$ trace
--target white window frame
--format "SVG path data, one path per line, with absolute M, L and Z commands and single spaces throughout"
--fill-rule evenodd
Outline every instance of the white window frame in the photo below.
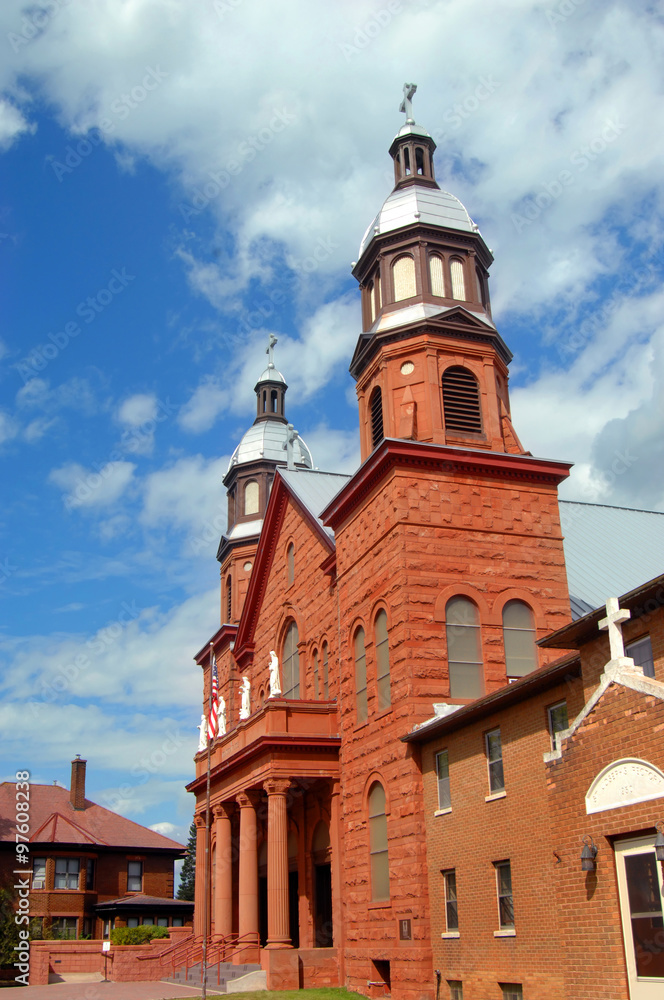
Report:
M 508 858 L 494 863 L 496 882 L 496 893 L 498 908 L 498 916 L 499 930 L 493 934 L 497 935 L 515 935 L 514 904 L 511 863 Z M 512 922 L 503 922 L 501 910 L 501 899 L 511 899 L 512 918 Z M 510 894 L 501 893 L 501 887 L 500 870 L 505 868 L 509 869 Z
M 445 931 L 443 936 L 448 937 L 459 937 L 458 898 L 456 876 L 456 869 L 442 870 L 445 911 Z M 456 917 L 455 925 L 450 926 L 450 905 L 453 904 Z
M 568 725 L 561 730 L 554 730 L 553 721 L 553 712 L 563 706 L 564 706 L 567 713 L 567 703 L 565 698 L 547 708 L 547 717 L 552 751 L 558 750 L 557 749 L 556 733 L 565 731 L 569 726 L 569 715 L 568 718 Z
M 484 734 L 485 744 L 485 749 L 489 787 L 489 795 L 485 798 L 490 799 L 496 797 L 505 797 L 506 791 L 504 769 L 504 760 L 502 744 L 502 737 L 500 727 L 496 727 Z M 489 739 L 497 733 L 500 744 L 500 756 L 492 759 L 491 755 Z M 498 785 L 495 778 L 491 766 L 499 763 L 501 765 L 500 769 L 502 776 L 502 784 Z
M 142 861 L 128 861 L 127 866 L 127 892 L 143 892 L 143 883 L 144 869 Z M 138 889 L 130 888 L 130 880 L 140 878 L 140 884 Z M 132 866 L 140 866 L 140 871 L 139 876 L 131 872 Z
M 447 749 L 435 753 L 435 762 L 437 782 L 438 807 L 436 811 L 436 815 L 444 814 L 452 812 L 450 787 L 449 766 L 449 754 Z M 440 778 L 440 766 L 439 762 L 441 758 L 445 758 L 445 766 L 447 773 L 446 778 Z M 443 788 L 446 788 L 446 795 L 441 797 L 441 783 L 446 782 L 446 787 L 443 783 Z

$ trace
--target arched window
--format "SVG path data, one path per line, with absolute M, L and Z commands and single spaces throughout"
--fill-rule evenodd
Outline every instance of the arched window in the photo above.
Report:
M 244 514 L 254 514 L 259 512 L 259 483 L 253 480 L 246 483 L 244 489 Z
M 357 629 L 354 638 L 354 649 L 356 692 L 357 723 L 361 723 L 366 722 L 368 717 L 367 686 L 366 658 L 365 645 L 365 630 L 361 627 Z
M 416 295 L 415 263 L 413 257 L 409 255 L 402 255 L 395 260 L 392 266 L 392 273 L 394 292 L 394 301 L 399 301 Z
M 410 157 L 410 152 L 407 146 L 403 149 L 404 173 L 408 176 L 411 172 Z
M 323 670 L 323 697 L 327 700 L 329 697 L 329 683 L 328 660 L 328 646 L 327 642 L 324 642 L 322 648 Z
M 450 599 L 446 606 L 446 627 L 447 647 L 450 687 L 450 697 L 464 699 L 478 698 L 484 694 L 484 688 L 479 613 L 475 604 L 466 597 L 457 596 Z
M 375 619 L 375 635 L 377 671 L 377 696 L 378 712 L 383 711 L 390 707 L 391 703 L 390 676 L 389 646 L 387 624 L 387 613 L 381 609 Z
M 429 255 L 429 268 L 431 292 L 435 296 L 445 297 L 443 262 L 442 258 L 436 254 Z
M 450 262 L 450 269 L 452 288 L 452 297 L 457 300 L 466 300 L 463 262 L 457 258 L 452 258 Z
M 422 147 L 415 147 L 416 168 L 416 172 L 419 176 L 424 174 L 424 155 Z
M 377 272 L 374 282 L 373 293 L 373 314 L 375 318 L 381 307 L 381 297 L 380 276 Z
M 319 677 L 319 657 L 318 650 L 314 650 L 312 655 L 313 671 L 313 676 L 314 696 L 317 700 L 320 696 Z
M 226 622 L 231 622 L 232 618 L 232 579 L 230 575 L 226 578 Z
M 267 390 L 263 390 L 262 395 L 262 410 L 264 413 L 267 412 Z
M 477 281 L 478 297 L 485 309 L 487 305 L 486 287 L 485 280 L 479 268 L 476 268 L 476 277 Z
M 473 433 L 482 433 L 482 427 L 479 388 L 476 378 L 469 370 L 460 366 L 451 366 L 444 371 L 442 378 L 442 385 L 445 428 L 448 432 Z
M 377 446 L 384 438 L 383 423 L 382 396 L 380 387 L 376 386 L 370 395 L 369 405 L 371 420 L 371 428 L 372 448 L 376 448 Z
M 368 800 L 369 824 L 369 836 L 371 867 L 371 897 L 373 901 L 382 901 L 390 899 L 388 845 L 387 832 L 386 801 L 384 788 L 379 782 L 375 782 L 370 789 Z
M 285 637 L 282 656 L 283 677 L 282 682 L 283 689 L 281 697 L 299 699 L 299 655 L 298 646 L 299 636 L 296 622 L 291 622 Z
M 507 677 L 522 677 L 537 668 L 537 659 L 535 641 L 535 624 L 533 612 L 525 602 L 518 600 L 511 600 L 504 605 L 502 614 L 506 669 Z
M 276 414 L 278 411 L 278 395 L 277 390 L 271 390 L 271 412 Z
M 294 581 L 294 574 L 295 570 L 294 563 L 294 547 L 293 543 L 289 543 L 287 550 L 287 582 L 290 586 Z
M 376 311 L 374 295 L 374 283 L 370 282 L 367 289 L 369 302 L 370 310 L 371 323 L 373 324 L 376 316 Z

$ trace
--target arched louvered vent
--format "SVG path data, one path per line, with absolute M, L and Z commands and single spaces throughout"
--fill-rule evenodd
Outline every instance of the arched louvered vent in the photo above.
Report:
M 442 380 L 444 415 L 446 430 L 464 433 L 481 433 L 482 429 L 481 413 L 478 384 L 473 374 L 462 366 L 454 366 L 449 368 L 444 372 Z
M 376 387 L 373 392 L 370 399 L 371 426 L 372 438 L 372 448 L 374 448 L 384 439 L 383 422 L 382 396 L 380 387 Z

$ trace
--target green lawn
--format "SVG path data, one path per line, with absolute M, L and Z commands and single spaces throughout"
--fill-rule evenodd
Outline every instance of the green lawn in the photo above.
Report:
M 236 994 L 229 994 L 229 996 L 235 996 L 240 1000 L 366 1000 L 366 998 L 354 992 L 349 991 L 344 988 L 321 988 L 319 989 L 311 989 L 276 991 L 260 990 L 244 992 Z M 214 987 L 209 985 L 208 990 L 210 995 L 214 995 Z M 192 995 L 181 1000 L 192 1000 Z

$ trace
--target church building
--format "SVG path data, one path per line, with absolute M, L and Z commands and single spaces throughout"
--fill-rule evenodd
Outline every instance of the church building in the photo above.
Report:
M 489 281 L 492 254 L 464 206 L 434 179 L 434 139 L 412 118 L 412 85 L 401 107 L 407 118 L 388 150 L 394 164 L 394 188 L 365 232 L 353 271 L 361 291 L 360 331 L 350 367 L 358 395 L 361 465 L 351 477 L 318 470 L 304 441 L 287 419 L 287 381 L 275 365 L 272 337 L 267 366 L 256 382 L 257 417 L 234 451 L 227 474 L 228 525 L 216 555 L 221 567 L 220 627 L 199 650 L 205 714 L 217 684 L 219 732 L 195 757 L 197 856 L 195 934 L 232 940 L 245 961 L 261 961 L 270 989 L 342 985 L 366 995 L 409 999 L 571 997 L 558 953 L 563 940 L 580 957 L 572 926 L 556 929 L 555 877 L 548 900 L 531 884 L 527 926 L 539 927 L 536 943 L 526 948 L 526 920 L 519 925 L 516 872 L 545 869 L 564 837 L 552 847 L 550 800 L 575 779 L 566 764 L 564 731 L 572 741 L 587 723 L 577 722 L 603 673 L 585 674 L 578 650 L 598 621 L 574 631 L 557 492 L 570 463 L 535 457 L 523 447 L 511 419 L 508 379 L 510 352 L 492 320 Z M 585 622 L 597 604 L 576 593 Z M 488 865 L 486 886 L 475 878 L 475 864 Z M 553 712 L 570 688 L 567 714 Z M 519 861 L 508 852 L 519 828 Z M 509 878 L 514 880 L 513 920 L 510 926 Z M 575 822 L 568 817 L 565 837 L 573 842 Z M 490 848 L 495 823 L 502 847 Z M 596 997 L 628 997 L 602 988 Z M 206 831 L 208 766 L 210 830 Z M 465 900 L 460 890 L 476 880 Z

